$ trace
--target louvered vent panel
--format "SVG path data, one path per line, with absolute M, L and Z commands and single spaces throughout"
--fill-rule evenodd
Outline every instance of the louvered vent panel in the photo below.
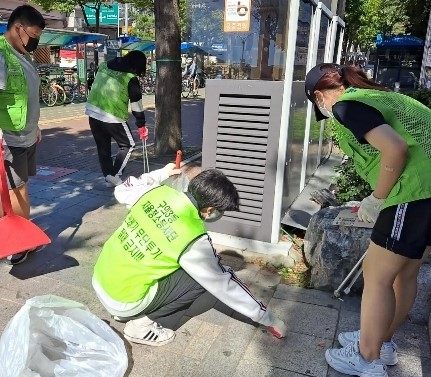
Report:
M 226 212 L 225 217 L 234 219 L 238 222 L 250 225 L 258 225 L 262 220 L 262 211 L 268 139 L 271 100 L 270 96 L 229 95 L 221 94 L 219 98 L 216 159 L 216 168 L 221 169 L 236 186 L 240 196 L 240 208 L 238 212 Z

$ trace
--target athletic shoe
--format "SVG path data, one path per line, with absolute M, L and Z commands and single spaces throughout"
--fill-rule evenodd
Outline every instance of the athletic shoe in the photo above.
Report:
M 42 250 L 45 246 L 45 245 L 34 248 L 30 249 L 29 249 L 23 252 L 15 254 L 8 256 L 4 259 L 5 263 L 9 265 L 16 265 L 20 264 L 26 260 L 28 255 L 30 252 L 34 252 Z
M 120 322 L 128 322 L 128 320 L 126 319 L 122 319 L 124 318 L 114 315 L 112 317 L 115 321 Z
M 108 175 L 105 177 L 105 181 L 110 187 L 114 187 L 119 185 L 123 183 L 121 179 L 117 176 Z
M 330 349 L 326 350 L 325 355 L 326 360 L 329 365 L 338 372 L 353 376 L 366 377 L 388 377 L 386 365 L 379 359 L 369 362 L 363 358 L 359 351 L 359 344 L 357 343 L 352 343 L 341 349 Z
M 175 332 L 172 330 L 163 328 L 162 326 L 150 320 L 146 317 L 135 320 L 132 320 L 127 323 L 124 329 L 124 334 L 125 338 L 131 342 L 152 346 L 162 346 L 170 343 L 174 340 L 175 336 Z
M 398 363 L 397 350 L 397 345 L 392 341 L 388 342 L 384 342 L 381 348 L 380 353 L 380 358 L 382 362 L 389 366 L 396 365 Z M 358 329 L 357 331 L 347 332 L 343 332 L 338 335 L 338 340 L 342 347 L 344 347 L 351 343 L 355 343 L 359 342 L 360 336 L 360 332 Z

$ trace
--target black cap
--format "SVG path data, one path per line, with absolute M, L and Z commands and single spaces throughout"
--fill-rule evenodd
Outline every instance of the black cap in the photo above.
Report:
M 340 65 L 331 63 L 322 63 L 314 67 L 307 73 L 305 81 L 305 92 L 308 99 L 312 102 L 314 106 L 315 115 L 317 122 L 322 120 L 327 119 L 320 111 L 318 107 L 315 103 L 316 99 L 314 92 L 317 84 L 324 75 L 329 72 L 338 71 L 342 68 Z

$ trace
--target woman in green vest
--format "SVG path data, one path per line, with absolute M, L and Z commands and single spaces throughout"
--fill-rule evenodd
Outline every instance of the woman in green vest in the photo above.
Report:
M 306 78 L 305 87 L 307 97 L 313 103 L 317 120 L 332 119 L 337 140 L 342 150 L 352 160 L 357 171 L 372 187 L 374 193 L 362 200 L 358 213 L 359 220 L 374 223 L 370 245 L 363 263 L 364 285 L 361 308 L 361 330 L 339 334 L 338 339 L 343 348 L 327 350 L 325 356 L 330 366 L 342 373 L 358 376 L 388 376 L 386 365 L 395 365 L 397 361 L 397 349 L 392 339 L 396 330 L 404 321 L 414 303 L 417 287 L 417 276 L 423 260 L 429 256 L 431 240 L 431 110 L 409 97 L 392 91 L 371 81 L 361 69 L 353 66 L 342 66 L 335 64 L 320 64 L 309 71 Z

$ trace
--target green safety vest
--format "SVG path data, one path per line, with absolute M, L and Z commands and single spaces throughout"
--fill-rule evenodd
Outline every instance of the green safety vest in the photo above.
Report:
M 128 107 L 129 101 L 128 86 L 129 80 L 136 76 L 132 73 L 116 71 L 109 69 L 106 62 L 103 62 L 100 66 L 90 91 L 87 102 L 110 114 L 125 121 L 128 119 Z
M 128 303 L 136 302 L 142 299 L 153 285 L 180 268 L 179 261 L 180 256 L 193 241 L 206 233 L 206 229 L 197 209 L 185 194 L 167 186 L 160 186 L 145 193 L 131 209 L 123 223 L 105 243 L 94 269 L 94 278 L 108 295 L 116 301 Z
M 361 89 L 350 87 L 339 98 L 337 102 L 348 101 L 357 101 L 375 108 L 383 115 L 385 122 L 393 128 L 405 141 L 408 145 L 408 155 L 405 167 L 398 180 L 392 189 L 385 202 L 383 208 L 422 199 L 431 198 L 431 109 L 410 97 L 398 93 L 367 89 Z M 334 118 L 334 130 L 340 146 L 344 153 L 351 158 L 359 175 L 370 184 L 373 190 L 376 186 L 380 170 L 380 152 L 369 144 L 361 144 L 350 131 Z
M 27 115 L 28 93 L 27 83 L 24 71 L 17 57 L 12 50 L 12 48 L 3 35 L 0 38 L 0 52 L 4 57 L 7 69 L 7 81 L 5 90 L 0 90 L 0 127 L 2 130 L 13 131 L 20 131 L 24 129 L 26 125 Z

